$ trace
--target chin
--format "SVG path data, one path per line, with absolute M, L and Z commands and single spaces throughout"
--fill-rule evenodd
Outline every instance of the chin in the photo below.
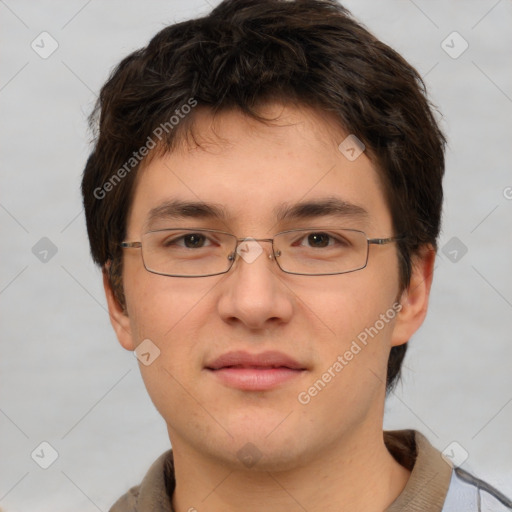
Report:
M 304 456 L 297 448 L 282 442 L 274 443 L 263 443 L 253 439 L 252 441 L 248 439 L 242 440 L 238 443 L 232 443 L 230 447 L 225 451 L 215 455 L 221 458 L 224 458 L 227 464 L 237 471 L 266 472 L 279 472 L 292 470 L 300 466 L 303 461 Z
M 296 428 L 291 428 L 285 429 L 282 425 L 276 428 L 279 422 L 269 421 L 273 427 L 259 429 L 254 427 L 250 428 L 244 426 L 231 432 L 235 438 L 228 441 L 219 455 L 227 458 L 239 470 L 264 471 L 287 471 L 295 468 L 303 463 L 307 456 L 303 448 L 309 444 L 304 442 L 303 434 Z

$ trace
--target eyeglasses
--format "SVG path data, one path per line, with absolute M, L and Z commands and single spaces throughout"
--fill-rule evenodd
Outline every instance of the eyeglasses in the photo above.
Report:
M 402 236 L 369 239 L 363 231 L 343 228 L 339 229 L 325 228 L 295 229 L 282 232 L 269 239 L 239 238 L 232 234 L 218 230 L 208 229 L 173 228 L 149 231 L 143 235 L 141 241 L 131 242 L 125 241 L 120 244 L 124 248 L 141 248 L 143 263 L 146 270 L 152 273 L 172 277 L 206 277 L 227 273 L 232 267 L 238 255 L 250 264 L 264 251 L 258 242 L 268 242 L 272 244 L 272 251 L 268 258 L 274 259 L 281 270 L 285 273 L 310 276 L 333 275 L 353 272 L 365 268 L 367 264 L 370 244 L 383 245 L 402 239 Z

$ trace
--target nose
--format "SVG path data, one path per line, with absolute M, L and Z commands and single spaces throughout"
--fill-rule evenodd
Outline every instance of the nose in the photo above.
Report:
M 281 272 L 273 259 L 271 240 L 247 238 L 239 243 L 236 252 L 234 266 L 224 278 L 218 303 L 218 311 L 222 319 L 231 324 L 242 324 L 252 330 L 260 330 L 275 325 L 286 323 L 290 320 L 293 312 L 293 295 L 283 282 Z

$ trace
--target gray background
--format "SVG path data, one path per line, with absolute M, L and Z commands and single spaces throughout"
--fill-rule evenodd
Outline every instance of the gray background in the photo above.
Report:
M 111 68 L 129 52 L 145 44 L 152 35 L 167 24 L 207 12 L 211 7 L 203 1 L 56 1 L 0 0 L 0 55 L 1 161 L 0 217 L 2 232 L 0 276 L 0 304 L 2 316 L 0 370 L 0 506 L 6 511 L 106 511 L 114 500 L 140 479 L 152 461 L 169 446 L 165 426 L 147 396 L 133 355 L 120 348 L 110 327 L 98 270 L 90 261 L 79 192 L 80 176 L 89 150 L 86 117 Z M 432 97 L 443 114 L 442 125 L 449 138 L 443 229 L 428 319 L 413 340 L 405 363 L 403 383 L 387 402 L 385 428 L 418 428 L 441 450 L 456 440 L 455 456 L 467 451 L 469 456 L 463 466 L 512 495 L 512 257 L 512 145 L 511 141 L 512 97 L 512 1 L 349 0 L 344 4 L 383 40 L 397 49 L 424 75 Z M 30 456 L 43 440 L 50 443 L 60 455 L 48 469 L 42 469 Z M 441 44 L 455 30 L 469 43 L 469 48 L 456 59 L 447 54 Z M 40 32 L 46 31 L 58 42 L 59 48 L 45 60 L 30 47 L 33 40 L 42 47 Z M 459 36 L 450 36 L 444 46 L 453 53 L 463 48 Z M 38 463 L 49 462 L 50 450 L 36 449 Z M 40 252 L 49 246 L 43 237 L 50 239 L 58 252 Z M 45 52 L 50 48 L 50 39 L 45 40 Z

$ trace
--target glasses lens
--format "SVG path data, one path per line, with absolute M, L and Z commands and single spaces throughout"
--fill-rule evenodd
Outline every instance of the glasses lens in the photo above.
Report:
M 232 255 L 236 246 L 236 237 L 229 234 L 211 230 L 170 229 L 147 232 L 142 239 L 142 253 L 145 266 L 149 271 L 159 274 L 174 276 L 203 276 L 224 273 L 229 269 L 232 263 Z
M 313 229 L 309 230 L 294 230 L 281 233 L 274 238 L 275 253 L 279 255 L 276 260 L 283 271 L 291 273 L 311 275 L 326 275 L 350 272 L 364 268 L 367 262 L 368 250 L 367 238 L 364 232 L 347 229 Z

